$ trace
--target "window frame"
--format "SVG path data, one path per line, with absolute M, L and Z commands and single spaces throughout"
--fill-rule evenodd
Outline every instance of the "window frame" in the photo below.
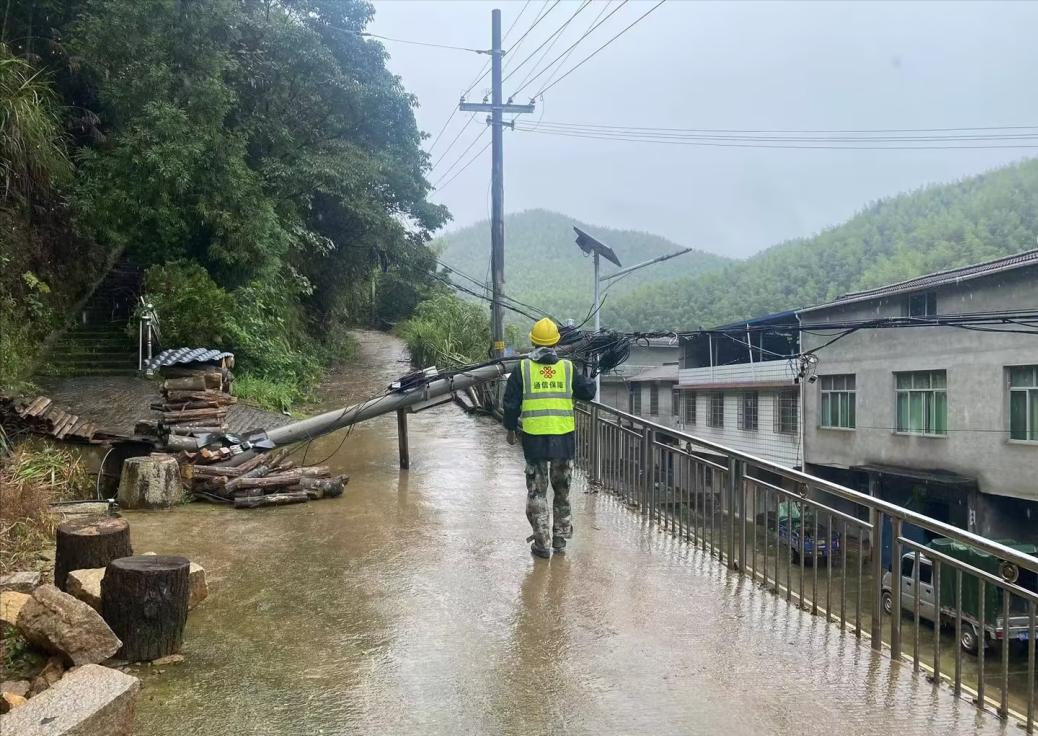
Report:
M 628 384 L 628 413 L 637 416 L 641 416 L 641 407 L 642 409 L 641 395 L 642 391 L 641 382 L 633 381 Z
M 818 428 L 851 431 L 856 430 L 856 373 L 832 374 L 819 376 Z M 834 408 L 836 409 L 837 423 L 832 422 Z M 845 423 L 845 414 L 850 418 Z
M 671 417 L 676 420 L 680 418 L 681 414 L 681 391 L 675 386 L 671 386 Z
M 1008 390 L 1008 409 L 1007 413 L 1008 437 L 1009 441 L 1016 444 L 1038 445 L 1038 365 L 1006 366 L 1006 382 Z M 1014 436 L 1014 401 L 1018 395 L 1023 397 L 1023 410 L 1024 428 L 1023 437 Z M 1013 380 L 1014 372 L 1029 371 L 1031 375 L 1023 384 L 1015 385 Z
M 697 423 L 697 393 L 694 391 L 685 391 L 683 398 L 683 412 L 682 417 L 686 426 L 695 426 Z
M 759 393 L 756 391 L 744 391 L 739 394 L 739 408 L 737 420 L 738 429 L 745 431 L 758 431 L 759 425 Z
M 711 392 L 710 399 L 708 407 L 707 426 L 714 428 L 724 428 L 724 414 L 725 392 Z M 719 403 L 719 406 L 714 404 Z
M 910 436 L 920 436 L 934 438 L 948 438 L 948 394 L 946 369 L 927 370 L 894 372 L 894 390 L 895 396 L 894 419 L 894 434 Z M 912 416 L 917 403 L 921 415 L 923 430 L 911 430 Z M 902 426 L 901 415 L 902 397 L 906 403 L 907 426 Z M 943 431 L 937 431 L 938 419 L 938 412 L 943 407 Z M 918 379 L 920 383 L 925 375 L 927 379 L 928 386 L 915 386 Z M 903 387 L 899 385 L 902 378 L 907 378 L 911 386 Z M 937 375 L 941 377 L 942 386 L 934 386 L 934 379 Z M 915 401 L 917 395 L 919 400 Z
M 792 389 L 785 389 L 776 393 L 774 399 L 774 433 L 779 434 L 789 434 L 794 435 L 799 431 L 800 425 L 799 409 L 800 399 L 799 391 Z M 791 429 L 789 423 L 783 421 L 783 417 L 787 415 L 791 404 L 792 420 Z
M 918 292 L 907 295 L 904 304 L 904 316 L 911 317 L 929 317 L 936 316 L 938 312 L 937 291 L 925 291 L 923 292 Z M 919 306 L 919 300 L 922 300 L 922 312 L 917 311 L 913 312 L 913 306 Z
M 659 416 L 659 383 L 655 381 L 651 381 L 649 384 L 649 404 L 648 415 L 654 417 Z

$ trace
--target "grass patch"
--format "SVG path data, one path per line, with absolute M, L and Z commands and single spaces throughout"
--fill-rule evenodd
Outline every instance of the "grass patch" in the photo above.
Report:
M 50 503 L 86 497 L 92 489 L 91 482 L 78 455 L 74 452 L 49 446 L 37 441 L 29 441 L 18 446 L 0 461 L 0 574 L 29 567 L 39 552 L 52 544 L 57 521 L 50 508 Z
M 293 404 L 306 400 L 310 395 L 310 391 L 295 383 L 281 382 L 245 373 L 237 376 L 234 383 L 234 394 L 241 400 L 271 411 L 287 411 Z

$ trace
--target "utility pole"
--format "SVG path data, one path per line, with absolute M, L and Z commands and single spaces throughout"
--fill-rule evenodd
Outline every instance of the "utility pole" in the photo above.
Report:
M 501 11 L 495 8 L 492 12 L 492 45 L 491 52 L 492 62 L 491 73 L 492 87 L 491 104 L 460 102 L 459 109 L 464 112 L 490 112 L 488 122 L 491 126 L 492 138 L 492 198 L 491 231 L 492 313 L 492 330 L 493 350 L 495 357 L 501 357 L 504 352 L 503 310 L 502 299 L 504 279 L 504 204 L 503 159 L 503 113 L 530 113 L 535 109 L 533 104 L 503 104 L 502 85 L 502 63 L 504 52 L 501 46 Z

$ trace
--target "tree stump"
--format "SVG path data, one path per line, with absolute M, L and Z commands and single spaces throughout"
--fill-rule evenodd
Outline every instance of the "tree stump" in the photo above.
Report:
M 116 656 L 131 662 L 149 661 L 179 652 L 188 612 L 190 560 L 177 556 L 144 555 L 117 559 L 109 564 L 101 583 L 101 599 L 102 615 L 112 630 L 124 644 Z
M 104 567 L 117 558 L 129 556 L 133 554 L 130 542 L 129 527 L 125 520 L 112 517 L 91 517 L 89 518 L 65 522 L 59 525 L 56 532 L 55 585 L 61 590 L 67 592 L 67 574 L 73 570 Z
M 118 503 L 124 508 L 166 508 L 181 501 L 183 494 L 183 487 L 180 475 L 179 466 L 174 456 L 159 453 L 125 459 L 117 497 Z

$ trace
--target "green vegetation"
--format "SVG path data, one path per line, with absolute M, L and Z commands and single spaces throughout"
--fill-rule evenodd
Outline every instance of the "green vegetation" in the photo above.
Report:
M 491 330 L 488 310 L 480 303 L 467 302 L 449 293 L 442 293 L 419 304 L 413 317 L 398 326 L 397 333 L 406 341 L 413 364 L 421 367 L 436 365 L 442 368 L 474 363 L 487 359 Z
M 402 320 L 429 291 L 434 263 L 426 241 L 449 215 L 426 200 L 428 161 L 413 114 L 416 101 L 387 69 L 385 48 L 360 36 L 375 11 L 361 0 L 211 0 L 191 3 L 178 0 L 37 0 L 8 4 L 2 38 L 15 40 L 3 49 L 3 131 L 4 177 L 17 183 L 4 197 L 4 214 L 18 213 L 16 227 L 3 233 L 4 387 L 24 378 L 36 357 L 29 348 L 52 331 L 116 258 L 125 257 L 147 269 L 147 287 L 158 308 L 166 345 L 206 343 L 236 352 L 239 371 L 274 389 L 279 398 L 304 394 L 350 324 L 385 326 Z M 47 312 L 46 320 L 29 315 L 33 293 Z M 5 327 L 31 322 L 27 336 Z M 21 275 L 37 278 L 35 291 Z
M 700 277 L 667 280 L 637 289 L 604 306 L 603 322 L 614 329 L 662 329 L 708 327 L 748 317 L 825 302 L 847 292 L 874 287 L 949 268 L 971 264 L 1034 248 L 1038 222 L 1038 159 L 1033 159 L 952 184 L 929 187 L 874 203 L 846 223 L 808 239 L 798 239 L 777 245 L 747 260 Z
M 507 242 L 505 294 L 544 310 L 562 320 L 574 319 L 578 324 L 588 316 L 593 288 L 592 263 L 575 244 L 575 225 L 613 248 L 622 263 L 626 266 L 679 250 L 682 246 L 661 237 L 643 232 L 611 229 L 589 225 L 557 213 L 544 210 L 530 210 L 506 216 L 505 224 Z M 432 246 L 441 252 L 440 261 L 482 282 L 489 283 L 489 222 L 482 222 L 439 237 Z M 675 259 L 662 268 L 670 276 L 693 276 L 718 270 L 730 260 L 710 253 L 695 251 Z M 623 278 L 608 293 L 606 304 L 638 286 L 658 279 L 661 271 L 647 268 Z M 528 330 L 527 319 L 512 314 L 509 319 Z M 615 265 L 602 261 L 602 275 L 617 270 Z M 458 276 L 453 281 L 479 291 L 479 287 Z

